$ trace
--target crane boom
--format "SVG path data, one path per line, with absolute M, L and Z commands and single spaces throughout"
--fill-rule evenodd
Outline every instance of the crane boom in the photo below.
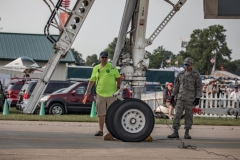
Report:
M 147 45 L 151 45 L 156 37 L 158 36 L 163 29 L 173 17 L 176 13 L 177 12 L 179 11 L 181 7 L 185 4 L 186 0 L 179 0 L 176 5 L 174 5 L 168 0 L 164 0 L 171 4 L 172 6 L 173 5 L 173 8 L 171 11 L 166 17 L 160 24 L 157 28 L 147 40 Z
M 30 113 L 28 114 L 34 113 L 38 103 L 50 80 L 52 75 L 58 64 L 61 59 L 61 58 L 65 57 L 67 53 L 74 41 L 79 31 L 93 4 L 95 0 L 77 0 L 77 1 L 72 11 L 67 13 L 70 15 L 64 27 L 61 31 L 60 35 L 56 41 L 49 33 L 49 27 L 54 24 L 55 16 L 58 15 L 58 10 L 62 8 L 61 7 L 62 0 L 59 0 L 56 5 L 46 25 L 44 30 L 46 36 L 49 40 L 54 46 L 55 52 L 50 59 L 47 64 L 45 69 L 37 83 L 35 88 L 29 99 L 29 100 L 25 108 L 23 108 L 23 113 Z M 47 4 L 46 0 L 44 0 L 45 2 Z

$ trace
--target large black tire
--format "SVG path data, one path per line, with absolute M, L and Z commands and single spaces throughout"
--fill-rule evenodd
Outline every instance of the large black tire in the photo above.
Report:
M 116 132 L 115 128 L 114 124 L 115 125 L 113 121 L 115 114 L 114 114 L 118 108 L 122 106 L 123 104 L 129 102 L 127 101 L 131 101 L 134 99 L 124 99 L 124 100 L 116 104 L 111 105 L 111 108 L 109 107 L 107 114 L 106 125 L 110 134 L 114 135 L 112 136 L 114 137 L 120 140 L 121 140 L 121 136 Z
M 145 140 L 151 133 L 154 127 L 155 121 L 154 115 L 150 107 L 144 102 L 138 99 L 135 99 L 131 98 L 133 99 L 128 99 L 123 101 L 116 109 L 116 111 L 111 113 L 111 117 L 113 117 L 112 122 L 112 130 L 120 140 L 127 142 L 139 142 Z
M 63 115 L 65 111 L 63 105 L 59 103 L 54 103 L 54 105 L 53 103 L 49 109 L 49 114 L 56 115 Z
M 122 101 L 113 107 L 112 112 L 110 114 L 110 118 L 109 116 L 110 122 L 109 127 L 110 127 L 113 134 L 115 138 L 119 139 L 120 141 L 121 139 L 121 135 L 119 135 L 115 129 L 117 127 L 113 126 L 115 125 L 113 121 L 115 114 L 114 114 L 118 108 L 122 106 L 123 104 L 128 102 L 129 100 L 130 99 L 126 100 L 126 99 Z
M 112 121 L 113 119 L 112 114 L 119 106 L 123 101 L 117 100 L 111 104 L 108 109 L 105 117 L 105 121 L 106 127 L 110 134 L 114 137 L 118 139 L 120 138 L 118 137 L 117 137 L 113 129 L 112 125 L 113 125 Z

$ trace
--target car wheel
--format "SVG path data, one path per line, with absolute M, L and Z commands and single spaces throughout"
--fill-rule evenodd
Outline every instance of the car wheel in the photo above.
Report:
M 154 127 L 155 121 L 154 115 L 150 107 L 144 102 L 138 99 L 134 99 L 132 98 L 130 99 L 124 100 L 124 103 L 123 100 L 120 106 L 119 104 L 116 110 L 116 111 L 111 113 L 113 118 L 112 121 L 112 129 L 116 135 L 117 138 L 118 136 L 120 140 L 127 142 L 137 142 L 145 140 L 151 133 Z
M 60 115 L 64 114 L 64 108 L 62 104 L 58 103 L 53 103 L 55 104 L 52 104 L 49 110 L 49 114 L 56 115 Z

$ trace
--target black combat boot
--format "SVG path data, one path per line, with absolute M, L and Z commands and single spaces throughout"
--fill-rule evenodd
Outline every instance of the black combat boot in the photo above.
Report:
M 186 129 L 185 132 L 184 138 L 187 139 L 191 139 L 191 136 L 189 134 L 189 129 Z
M 178 130 L 175 129 L 173 134 L 169 135 L 168 134 L 168 138 L 179 138 Z

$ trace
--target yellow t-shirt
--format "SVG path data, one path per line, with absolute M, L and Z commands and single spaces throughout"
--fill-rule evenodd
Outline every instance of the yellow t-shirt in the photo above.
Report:
M 116 83 L 116 78 L 118 78 L 120 77 L 119 72 L 116 67 L 112 69 L 112 65 L 111 63 L 107 63 L 104 67 L 100 69 L 100 66 L 101 64 L 96 65 L 93 69 L 92 75 L 91 76 L 90 81 L 96 82 L 96 93 L 101 96 L 104 97 L 110 97 L 115 93 L 117 88 Z

